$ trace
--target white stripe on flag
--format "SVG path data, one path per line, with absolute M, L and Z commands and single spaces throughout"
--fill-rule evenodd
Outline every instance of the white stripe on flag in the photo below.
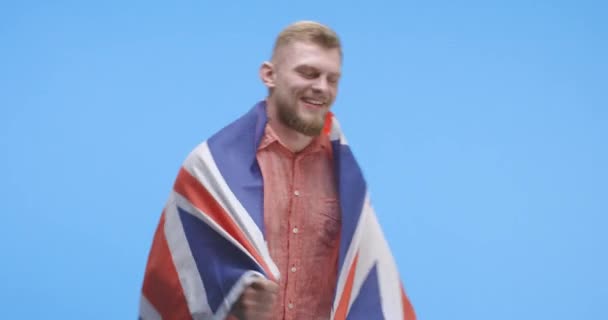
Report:
M 251 285 L 256 278 L 265 278 L 261 273 L 254 271 L 248 271 L 243 273 L 237 282 L 233 286 L 228 294 L 224 297 L 224 301 L 219 307 L 212 319 L 213 320 L 224 320 L 227 316 L 233 305 L 240 297 L 245 289 L 250 285 Z
M 154 307 L 142 293 L 142 295 L 140 299 L 139 319 L 144 320 L 162 320 L 162 317 Z
M 205 317 L 209 317 L 212 313 L 211 309 L 208 303 L 206 291 L 190 249 L 188 242 L 184 233 L 183 226 L 177 210 L 177 205 L 174 192 L 172 192 L 169 200 L 165 209 L 165 226 L 164 230 L 167 241 L 174 265 L 175 265 L 178 275 L 190 312 L 194 319 L 201 319 Z
M 245 288 L 251 284 L 256 277 L 265 277 L 261 273 L 254 271 L 246 271 L 232 287 L 229 292 L 224 298 L 223 303 L 219 306 L 214 315 L 211 315 L 211 309 L 207 304 L 206 309 L 208 311 L 193 315 L 195 320 L 202 319 L 224 320 L 233 305 L 236 302 L 243 292 Z M 172 192 L 172 200 L 175 213 L 177 213 L 177 207 L 186 211 L 193 216 L 199 219 L 220 234 L 224 238 L 231 242 L 235 246 L 250 257 L 254 261 L 256 260 L 238 242 L 202 211 L 192 205 L 187 199 L 175 192 Z M 183 229 L 179 216 L 176 214 L 173 216 L 177 218 L 183 235 Z M 189 298 L 188 303 L 191 311 L 193 311 Z M 207 303 L 207 299 L 205 294 L 203 302 Z M 196 269 L 196 266 L 192 257 L 192 263 Z M 188 252 L 191 254 L 188 245 Z M 184 234 L 184 242 L 186 240 Z M 201 285 L 203 284 L 201 279 Z M 202 297 L 196 299 L 202 299 Z M 204 293 L 204 288 L 202 288 Z
M 376 215 L 372 212 L 368 219 L 367 225 L 370 231 L 369 235 L 370 239 L 374 239 L 375 245 L 370 249 L 376 256 L 379 287 L 380 295 L 382 298 L 382 307 L 384 315 L 390 319 L 404 319 L 401 294 L 401 280 L 399 275 L 397 266 L 395 262 Z
M 333 319 L 341 297 L 344 291 L 344 287 L 346 283 L 348 276 L 350 268 L 353 262 L 356 255 L 359 251 L 359 245 L 363 236 L 364 236 L 363 231 L 362 220 L 364 217 L 364 212 L 362 212 L 360 216 L 358 221 L 350 243 L 346 253 L 344 261 L 342 266 L 338 274 L 339 276 L 336 287 L 336 292 L 333 304 L 331 315 L 331 319 Z M 351 297 L 351 301 L 349 301 L 349 309 L 352 302 L 355 297 L 354 293 Z M 365 202 L 367 204 L 367 194 Z
M 279 275 L 278 268 L 272 260 L 263 235 L 261 231 L 232 191 L 221 174 L 210 151 L 207 142 L 202 142 L 191 154 L 184 163 L 184 168 L 198 180 L 211 194 L 219 203 L 225 211 L 229 213 L 265 261 L 274 277 L 278 279 Z
M 349 309 L 356 298 L 365 280 L 368 276 L 370 271 L 376 262 L 376 256 L 374 252 L 376 242 L 374 236 L 370 231 L 369 224 L 371 217 L 374 213 L 367 195 L 362 210 L 360 223 L 362 230 L 362 235 L 366 240 L 360 242 L 358 263 L 353 282 L 352 292 L 348 307 Z
M 341 127 L 336 117 L 334 115 L 332 118 L 332 125 L 329 136 L 331 141 L 334 141 L 339 140 L 341 145 L 348 145 L 348 143 L 343 133 L 342 132 Z
M 256 261 L 254 257 L 247 251 L 243 245 L 242 245 L 210 217 L 204 212 L 198 209 L 185 198 L 179 194 L 173 191 L 172 196 L 177 207 L 181 208 L 207 225 L 240 250 L 254 261 Z

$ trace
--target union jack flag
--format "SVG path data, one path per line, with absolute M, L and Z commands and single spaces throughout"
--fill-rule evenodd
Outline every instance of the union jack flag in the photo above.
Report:
M 270 256 L 264 237 L 263 200 L 263 184 L 261 172 L 256 159 L 256 152 L 267 121 L 265 102 L 260 102 L 246 114 L 195 148 L 183 163 L 161 217 L 154 237 L 145 272 L 139 314 L 139 319 L 224 319 L 245 288 L 258 276 L 276 281 L 280 275 Z M 324 133 L 329 135 L 333 149 L 342 220 L 336 291 L 330 318 L 334 320 L 357 319 L 415 319 L 414 311 L 403 289 L 396 265 L 370 202 L 364 178 L 335 117 L 329 112 Z

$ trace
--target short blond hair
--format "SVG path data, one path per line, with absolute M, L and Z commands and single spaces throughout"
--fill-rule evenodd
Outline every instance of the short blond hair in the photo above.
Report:
M 298 21 L 288 26 L 280 32 L 276 39 L 272 54 L 274 58 L 280 48 L 294 42 L 306 42 L 315 44 L 327 49 L 338 49 L 341 57 L 342 55 L 341 43 L 337 33 L 330 28 L 320 23 L 313 21 Z

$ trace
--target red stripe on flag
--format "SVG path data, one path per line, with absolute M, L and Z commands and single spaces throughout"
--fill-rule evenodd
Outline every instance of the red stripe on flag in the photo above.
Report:
M 259 254 L 255 248 L 247 239 L 245 235 L 231 217 L 213 197 L 202 184 L 186 170 L 182 167 L 180 170 L 174 186 L 174 190 L 185 198 L 197 208 L 203 212 L 214 221 L 225 231 L 229 234 L 248 251 L 261 266 L 270 280 L 276 281 L 273 276 L 264 260 Z
M 401 285 L 401 290 L 402 304 L 403 308 L 404 320 L 416 320 L 416 316 L 412 305 L 404 291 L 403 285 Z
M 333 320 L 345 320 L 347 315 L 348 309 L 349 304 L 352 292 L 353 283 L 358 260 L 358 252 L 351 265 L 341 297 Z
M 323 133 L 327 135 L 329 135 L 331 131 L 332 125 L 333 112 L 327 112 L 324 124 Z
M 145 273 L 142 291 L 144 295 L 164 319 L 192 319 L 189 310 L 179 279 L 177 271 L 173 263 L 171 254 L 165 236 L 164 228 L 165 224 L 165 214 L 163 212 L 153 240 L 151 251 L 149 255 Z

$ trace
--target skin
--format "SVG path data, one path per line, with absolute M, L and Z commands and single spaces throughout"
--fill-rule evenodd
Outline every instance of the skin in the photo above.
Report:
M 272 315 L 272 308 L 276 300 L 279 288 L 278 284 L 270 280 L 260 278 L 255 280 L 249 287 L 245 289 L 239 300 L 235 304 L 230 314 L 240 320 L 258 320 L 271 319 Z
M 269 94 L 266 100 L 269 123 L 282 142 L 293 152 L 299 152 L 311 143 L 313 139 L 321 133 L 324 125 L 326 115 L 336 98 L 341 71 L 341 58 L 340 51 L 336 48 L 328 49 L 312 43 L 304 42 L 293 42 L 278 49 L 271 62 L 264 62 L 260 68 L 260 78 L 269 90 Z M 231 314 L 240 320 L 258 320 L 271 319 L 272 308 L 277 299 L 279 287 L 276 282 L 265 279 L 258 279 L 245 290 L 232 309 Z
M 339 48 L 328 49 L 312 43 L 304 42 L 294 42 L 284 46 L 277 51 L 271 62 L 264 62 L 260 69 L 260 78 L 269 90 L 269 95 L 267 99 L 267 110 L 270 124 L 283 143 L 294 152 L 298 152 L 305 148 L 313 139 L 321 133 L 326 115 L 336 98 L 341 71 L 341 58 Z

